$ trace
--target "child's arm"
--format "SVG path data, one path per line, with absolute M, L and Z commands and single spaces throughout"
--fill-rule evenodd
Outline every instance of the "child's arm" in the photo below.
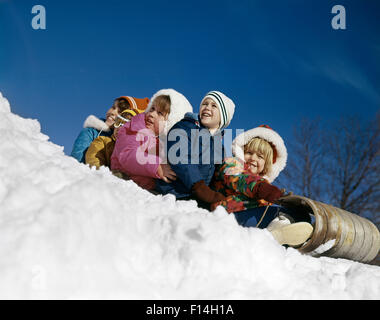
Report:
M 222 180 L 226 188 L 228 188 L 238 192 L 252 199 L 263 199 L 269 202 L 273 202 L 274 201 L 281 197 L 282 193 L 278 188 L 269 184 L 265 179 L 258 175 L 251 174 L 246 170 L 244 170 L 244 166 L 237 159 L 227 158 L 217 174 L 218 179 Z
M 78 160 L 80 162 L 84 163 L 85 161 L 85 154 L 89 146 L 94 139 L 94 135 L 93 135 L 92 131 L 87 128 L 83 129 L 82 130 L 76 139 L 74 143 L 73 149 L 71 153 L 71 156 Z
M 125 173 L 139 176 L 143 176 L 157 178 L 161 178 L 158 174 L 158 168 L 161 163 L 161 159 L 157 155 L 150 153 L 145 152 L 147 147 L 152 143 L 152 141 L 146 140 L 143 142 L 136 138 L 136 135 L 132 135 L 126 134 L 125 130 L 121 129 L 118 134 L 117 143 L 121 143 L 125 146 L 122 150 L 117 156 L 119 162 L 121 166 L 121 171 L 125 172 Z M 146 139 L 156 139 L 153 137 L 146 137 Z
M 167 157 L 170 165 L 173 170 L 189 192 L 190 192 L 194 184 L 204 179 L 199 171 L 198 164 L 192 164 L 191 153 L 191 143 L 190 138 L 185 130 L 183 130 L 179 125 L 179 130 L 175 131 L 176 135 L 176 139 L 167 139 L 167 149 L 169 152 Z M 180 149 L 180 154 L 178 158 L 173 154 L 171 154 L 172 150 L 177 150 L 175 145 L 179 143 L 187 144 L 187 148 L 184 147 Z M 170 133 L 177 128 L 178 124 L 173 127 L 173 128 L 169 133 L 168 137 L 170 137 Z
M 225 198 L 221 193 L 213 191 L 209 186 L 207 186 L 199 170 L 199 164 L 192 164 L 191 153 L 191 141 L 186 130 L 178 130 L 176 133 L 176 138 L 179 138 L 179 141 L 183 141 L 187 143 L 187 148 L 182 148 L 179 162 L 175 164 L 171 160 L 171 156 L 169 153 L 168 157 L 171 167 L 177 176 L 185 186 L 189 193 L 193 195 L 197 199 L 207 203 L 212 203 L 218 201 L 220 201 Z M 172 146 L 177 143 L 178 143 L 178 139 L 172 141 L 168 139 L 167 146 L 167 150 L 172 150 Z
M 85 155 L 85 163 L 90 165 L 90 167 L 91 167 L 95 166 L 97 170 L 99 167 L 103 165 L 103 166 L 107 165 L 107 162 L 104 141 L 99 137 L 98 137 L 91 143 Z

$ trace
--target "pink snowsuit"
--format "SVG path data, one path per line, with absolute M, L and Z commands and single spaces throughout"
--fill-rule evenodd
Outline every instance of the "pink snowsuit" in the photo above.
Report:
M 151 190 L 155 188 L 155 178 L 160 178 L 157 173 L 161 160 L 158 155 L 158 139 L 151 130 L 147 129 L 145 123 L 145 113 L 141 113 L 133 117 L 130 122 L 125 123 L 122 128 L 118 132 L 114 150 L 111 157 L 111 169 L 124 172 L 134 181 L 140 186 L 148 190 Z

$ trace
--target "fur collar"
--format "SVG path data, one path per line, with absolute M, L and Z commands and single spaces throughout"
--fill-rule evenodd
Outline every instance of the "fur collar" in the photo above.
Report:
M 108 132 L 112 131 L 111 130 L 110 127 L 108 127 L 103 119 L 100 119 L 93 115 L 89 115 L 91 116 L 88 116 L 83 125 L 84 128 L 93 128 L 99 131 Z

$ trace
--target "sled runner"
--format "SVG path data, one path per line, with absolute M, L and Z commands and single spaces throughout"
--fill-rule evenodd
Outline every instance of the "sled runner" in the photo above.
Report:
M 377 255 L 380 249 L 380 233 L 378 229 L 372 222 L 367 219 L 339 208 L 304 197 L 296 195 L 290 195 L 280 199 L 280 203 L 284 206 L 296 211 L 298 215 L 297 220 L 309 221 L 310 215 L 315 217 L 314 230 L 310 239 L 297 249 L 303 253 L 308 253 L 314 256 L 324 256 L 336 258 L 343 258 L 361 262 L 371 262 Z

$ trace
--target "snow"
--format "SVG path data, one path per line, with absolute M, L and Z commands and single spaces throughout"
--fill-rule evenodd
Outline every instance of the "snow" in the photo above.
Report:
M 314 256 L 320 255 L 325 252 L 326 252 L 334 246 L 336 241 L 335 239 L 332 239 L 321 245 L 312 251 L 313 252 L 308 253 Z
M 42 133 L 38 120 L 25 119 L 12 113 L 8 102 L 0 93 L 0 257 L 0 299 L 7 299 L 376 299 L 380 299 L 380 267 L 363 264 L 343 259 L 321 258 L 300 254 L 296 249 L 279 246 L 267 230 L 242 227 L 220 207 L 211 213 L 197 207 L 195 201 L 176 201 L 173 196 L 156 196 L 138 187 L 135 183 L 115 178 L 108 169 L 92 170 L 63 153 L 63 148 L 49 141 L 49 137 Z

